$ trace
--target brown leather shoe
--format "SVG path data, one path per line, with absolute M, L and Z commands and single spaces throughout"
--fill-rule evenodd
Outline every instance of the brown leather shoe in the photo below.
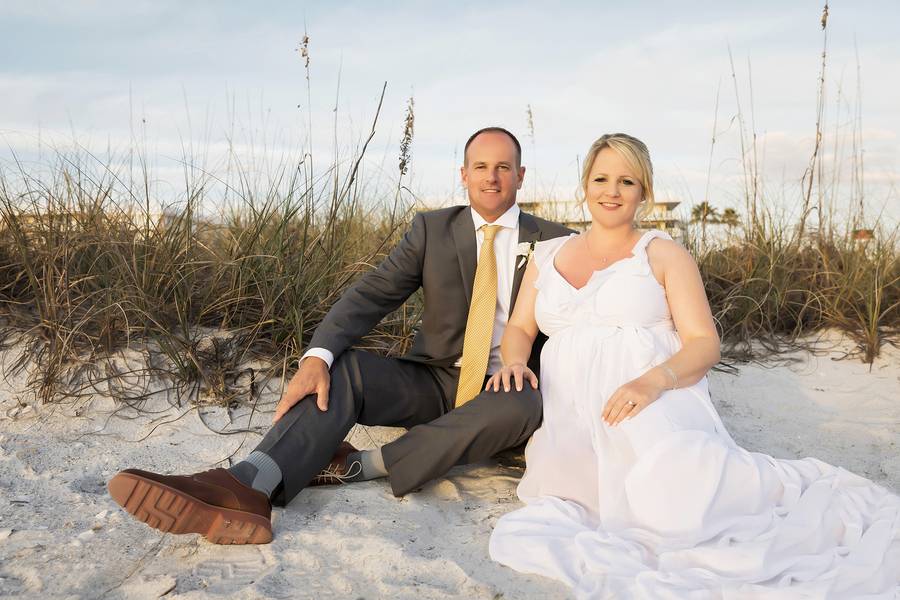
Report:
M 358 461 L 348 466 L 347 461 L 348 455 L 358 450 L 348 442 L 343 441 L 338 448 L 334 456 L 328 466 L 322 471 L 314 477 L 309 486 L 337 485 L 347 483 L 346 478 L 359 474 L 363 466 Z
M 122 470 L 108 482 L 109 493 L 116 502 L 137 519 L 160 531 L 178 534 L 199 533 L 215 544 L 260 544 L 272 541 L 271 504 L 266 495 L 243 484 L 223 468 L 182 476 L 169 476 L 133 469 Z

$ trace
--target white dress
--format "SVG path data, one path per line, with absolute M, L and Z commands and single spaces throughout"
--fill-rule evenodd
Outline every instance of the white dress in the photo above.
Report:
M 635 417 L 611 428 L 600 419 L 604 404 L 614 390 L 672 356 L 681 346 L 670 316 L 665 293 L 651 272 L 645 249 L 652 239 L 667 235 L 650 230 L 637 243 L 632 256 L 595 273 L 582 289 L 573 288 L 557 271 L 552 261 L 567 237 L 537 244 L 533 257 L 538 270 L 535 315 L 539 327 L 549 338 L 542 352 L 540 380 L 545 418 L 526 448 L 527 468 L 517 493 L 526 506 L 500 518 L 490 540 L 491 558 L 517 570 L 555 578 L 573 587 L 577 598 L 653 599 L 900 599 L 900 498 L 868 480 L 815 459 L 780 460 L 736 446 L 711 403 L 705 378 L 694 386 L 666 392 Z

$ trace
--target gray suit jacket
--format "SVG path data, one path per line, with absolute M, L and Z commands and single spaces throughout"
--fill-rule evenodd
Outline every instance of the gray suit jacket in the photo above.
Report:
M 450 367 L 460 358 L 476 266 L 476 239 L 470 207 L 455 206 L 416 214 L 409 230 L 401 241 L 378 267 L 364 275 L 351 286 L 332 307 L 313 335 L 310 346 L 326 348 L 337 357 L 370 331 L 386 315 L 397 308 L 421 287 L 424 293 L 424 314 L 410 352 L 401 358 L 438 367 Z M 519 219 L 519 242 L 539 241 L 571 234 L 571 230 L 561 225 L 521 212 Z M 510 306 L 512 311 L 525 269 L 524 265 L 515 271 Z M 540 335 L 534 346 L 529 364 L 538 373 L 538 358 L 545 338 Z

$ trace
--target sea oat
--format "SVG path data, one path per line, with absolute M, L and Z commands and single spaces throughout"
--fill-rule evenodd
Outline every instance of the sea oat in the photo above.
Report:
M 532 108 L 530 104 L 528 104 L 526 110 L 527 126 L 532 145 L 535 141 L 535 135 L 533 113 Z
M 309 51 L 308 48 L 310 39 L 308 35 L 304 34 L 299 46 L 296 50 L 299 52 L 304 61 L 304 66 L 308 72 L 310 61 Z
M 400 145 L 399 167 L 400 177 L 406 176 L 411 158 L 411 149 L 414 133 L 414 97 L 410 96 L 408 100 L 404 123 L 404 130 Z

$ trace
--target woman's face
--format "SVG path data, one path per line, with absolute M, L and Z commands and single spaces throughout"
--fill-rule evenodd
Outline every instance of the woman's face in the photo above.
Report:
M 638 207 L 643 198 L 643 189 L 637 176 L 622 157 L 613 148 L 605 147 L 598 153 L 591 168 L 585 192 L 585 197 L 593 222 L 608 227 L 614 227 L 633 222 Z

